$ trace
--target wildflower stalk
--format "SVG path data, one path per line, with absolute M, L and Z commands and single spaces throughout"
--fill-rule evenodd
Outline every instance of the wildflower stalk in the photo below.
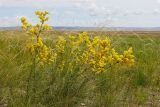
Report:
M 32 60 L 31 68 L 31 72 L 30 70 L 27 81 L 26 95 L 26 100 L 28 103 L 29 99 L 32 99 L 34 103 L 35 95 L 35 82 L 32 86 L 31 81 L 35 81 L 35 77 L 36 67 L 36 56 L 35 54 Z M 32 94 L 33 96 L 33 98 L 29 98 L 31 97 Z M 33 93 L 32 91 L 33 89 Z
M 40 26 L 39 31 L 37 35 L 37 42 L 38 44 L 38 40 L 42 31 L 42 27 L 44 23 L 43 21 Z
M 40 38 L 41 32 L 45 30 L 49 30 L 50 29 L 49 25 L 43 23 L 48 20 L 47 14 L 48 16 L 48 12 L 44 11 L 45 12 L 40 11 L 36 11 L 35 14 L 39 17 L 40 21 L 40 25 L 38 24 L 35 26 L 32 25 L 28 23 L 25 17 L 22 17 L 21 20 L 22 24 L 22 28 L 30 34 L 34 36 L 35 36 L 36 40 L 35 43 L 33 40 L 32 42 L 34 43 L 29 43 L 27 46 L 28 49 L 33 57 L 32 58 L 31 72 L 30 70 L 27 81 L 26 98 L 26 99 L 28 102 L 31 98 L 31 100 L 35 105 L 36 103 L 36 95 L 37 91 L 36 93 L 37 81 L 37 75 L 38 75 L 36 70 L 38 66 L 36 65 L 40 64 L 45 65 L 43 64 L 47 62 L 47 60 L 53 60 L 48 58 L 50 58 L 49 53 L 50 55 L 50 50 L 47 46 L 43 44 L 43 40 Z

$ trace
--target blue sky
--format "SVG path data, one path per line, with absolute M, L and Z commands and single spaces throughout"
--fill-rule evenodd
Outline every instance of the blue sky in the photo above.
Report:
M 50 12 L 50 19 L 49 21 L 50 25 L 57 26 L 77 26 L 92 27 L 90 26 L 99 27 L 160 27 L 160 0 L 0 0 L 0 27 L 16 26 L 20 26 L 20 23 L 19 18 L 22 16 L 26 16 L 29 20 L 31 22 L 35 24 L 37 20 L 35 14 L 34 16 L 34 11 L 37 10 L 46 10 Z

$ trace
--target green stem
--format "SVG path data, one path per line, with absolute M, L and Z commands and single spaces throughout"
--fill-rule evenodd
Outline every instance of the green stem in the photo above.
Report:
M 35 78 L 36 64 L 36 56 L 35 54 L 32 62 L 31 70 L 28 77 L 27 81 L 27 85 L 26 94 L 27 92 L 26 97 L 27 102 L 28 101 L 31 95 L 30 94 L 30 90 L 32 90 L 33 87 L 33 98 L 34 101 L 35 93 L 35 88 L 34 87 L 30 86 L 30 82 L 32 81 L 32 73 L 33 75 L 33 82 L 35 82 Z M 34 84 L 34 86 L 35 86 L 35 85 Z

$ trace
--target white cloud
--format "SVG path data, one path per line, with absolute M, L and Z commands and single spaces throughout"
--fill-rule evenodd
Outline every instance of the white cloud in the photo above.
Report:
M 154 15 L 159 15 L 160 13 L 160 9 L 154 9 L 153 12 Z
M 160 3 L 160 0 L 157 0 L 158 3 Z
M 56 0 L 52 0 L 48 1 L 44 0 L 37 0 L 39 1 L 35 0 L 0 0 L 1 7 L 2 6 L 9 7 L 40 7 L 45 6 L 46 7 L 48 3 L 48 6 L 53 6 L 52 3 L 57 2 Z
M 51 7 L 57 4 L 59 4 L 59 5 L 63 3 L 67 3 L 71 4 L 75 3 L 73 4 L 78 3 L 76 4 L 81 3 L 91 2 L 94 0 L 46 0 L 48 1 L 44 0 L 37 0 L 39 1 L 35 0 L 0 0 L 1 7 L 2 6 L 18 6 L 25 7 L 23 6 L 32 7 L 34 6 L 39 7 L 43 6 L 46 7 Z
M 5 27 L 16 26 L 20 26 L 21 24 L 20 18 L 24 16 L 25 17 L 27 17 L 27 21 L 30 23 L 34 24 L 37 23 L 37 20 L 34 20 L 34 18 L 28 16 L 23 14 L 19 15 L 11 17 L 6 16 L 2 17 L 0 17 L 0 24 L 1 22 L 0 27 Z
M 142 15 L 144 12 L 140 10 L 136 11 L 135 11 L 131 14 L 136 15 Z
M 16 17 L 12 18 L 8 17 L 1 17 L 0 19 L 1 27 L 3 27 L 15 26 L 19 25 L 18 18 Z M 2 26 L 2 25 L 3 25 L 4 26 Z
M 2 12 L 0 19 L 0 23 L 5 26 L 14 24 L 17 25 L 18 23 L 16 18 L 13 18 L 14 14 L 15 15 L 23 16 L 22 15 L 17 13 L 20 12 L 28 15 L 31 16 L 31 21 L 34 20 L 33 12 L 38 9 L 47 10 L 51 13 L 50 15 L 51 19 L 50 20 L 54 22 L 52 24 L 58 23 L 58 25 L 67 25 L 71 24 L 76 25 L 76 24 L 81 25 L 90 25 L 101 23 L 100 25 L 105 25 L 109 23 L 113 23 L 115 20 L 113 19 L 118 19 L 121 23 L 124 19 L 126 23 L 130 24 L 129 20 L 130 21 L 133 21 L 133 24 L 136 23 L 136 20 L 142 20 L 140 19 L 146 20 L 143 23 L 147 22 L 149 20 L 153 20 L 149 18 L 155 18 L 154 14 L 155 15 L 160 14 L 160 8 L 158 3 L 160 3 L 160 0 L 0 0 L 0 8 L 0 12 Z M 16 9 L 20 7 L 20 11 Z M 4 7 L 10 7 L 8 8 L 2 8 Z M 14 6 L 13 10 L 9 10 L 13 8 Z M 16 10 L 14 13 L 14 9 Z M 6 18 L 9 17 L 10 15 L 10 18 Z M 6 17 L 3 16 L 8 16 Z

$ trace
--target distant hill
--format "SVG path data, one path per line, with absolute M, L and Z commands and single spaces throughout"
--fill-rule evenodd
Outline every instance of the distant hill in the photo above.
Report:
M 160 31 L 160 27 L 114 27 L 110 29 L 114 30 L 127 31 Z
M 125 31 L 160 31 L 160 27 L 85 27 L 75 26 L 71 27 L 63 26 L 54 26 L 56 27 L 52 27 L 56 30 L 77 30 L 90 31 L 95 30 L 93 31 L 98 30 L 105 30 L 103 31 L 108 30 Z M 19 30 L 22 28 L 17 26 L 15 27 L 0 27 L 0 30 Z

